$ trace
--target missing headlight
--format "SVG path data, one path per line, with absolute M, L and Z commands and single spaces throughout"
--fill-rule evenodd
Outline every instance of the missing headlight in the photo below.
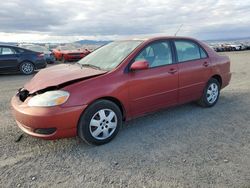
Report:
M 24 102 L 27 98 L 29 95 L 29 91 L 25 89 L 21 88 L 20 90 L 19 88 L 17 95 L 22 102 Z

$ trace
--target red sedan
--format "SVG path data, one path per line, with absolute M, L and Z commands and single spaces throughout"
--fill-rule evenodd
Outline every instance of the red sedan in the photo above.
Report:
M 218 100 L 221 89 L 228 85 L 231 77 L 230 68 L 230 62 L 228 57 L 218 55 L 218 54 L 204 43 L 194 39 L 179 37 L 159 37 L 146 40 L 136 40 L 118 41 L 110 43 L 100 48 L 75 64 L 69 65 L 59 65 L 42 70 L 15 95 L 11 101 L 14 115 L 18 125 L 22 130 L 30 135 L 46 139 L 54 139 L 68 137 L 77 136 L 89 143 L 97 145 L 107 143 L 116 136 L 122 124 L 122 122 L 160 109 L 193 101 L 197 101 L 202 107 L 211 107 L 215 105 Z
M 77 61 L 88 55 L 90 53 L 92 53 L 89 50 L 85 49 L 84 50 L 80 49 L 76 49 L 70 46 L 60 46 L 55 49 L 52 50 L 52 52 L 56 60 L 59 60 L 63 62 L 76 61 Z

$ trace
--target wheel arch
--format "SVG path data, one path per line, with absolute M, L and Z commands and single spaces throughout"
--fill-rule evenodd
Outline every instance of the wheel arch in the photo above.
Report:
M 125 121 L 126 119 L 126 111 L 124 107 L 124 106 L 120 100 L 114 97 L 110 96 L 105 96 L 107 97 L 102 97 L 94 100 L 94 101 L 91 102 L 91 104 L 99 100 L 108 100 L 116 104 L 119 108 L 122 114 L 122 120 Z
M 222 86 L 222 77 L 220 75 L 216 74 L 217 75 L 214 75 L 210 78 L 213 78 L 217 80 L 219 83 L 221 88 Z

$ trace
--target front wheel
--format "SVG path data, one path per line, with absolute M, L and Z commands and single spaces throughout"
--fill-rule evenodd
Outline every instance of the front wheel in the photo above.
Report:
M 98 100 L 88 107 L 85 111 L 81 116 L 78 125 L 78 129 L 77 131 L 80 138 L 90 144 L 99 145 L 104 144 L 112 140 L 117 134 L 122 124 L 122 114 L 118 106 L 112 102 L 107 100 Z
M 199 99 L 198 104 L 204 107 L 210 107 L 214 106 L 217 102 L 219 98 L 220 92 L 220 84 L 216 79 L 212 78 L 208 81 L 208 82 L 204 90 L 202 97 Z

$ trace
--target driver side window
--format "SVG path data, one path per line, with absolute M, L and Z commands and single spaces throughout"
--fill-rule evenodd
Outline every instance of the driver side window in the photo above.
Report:
M 141 51 L 135 59 L 135 61 L 144 60 L 148 61 L 149 65 L 150 68 L 155 67 L 171 64 L 173 63 L 172 59 L 172 55 L 170 46 L 169 42 L 154 42 L 146 47 L 143 51 Z

